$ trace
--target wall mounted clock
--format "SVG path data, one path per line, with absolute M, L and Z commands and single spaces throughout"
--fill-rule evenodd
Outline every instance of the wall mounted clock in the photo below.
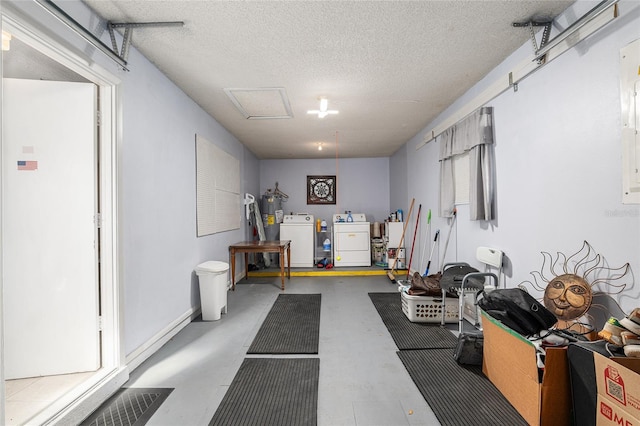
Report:
M 307 176 L 307 204 L 336 204 L 336 176 Z

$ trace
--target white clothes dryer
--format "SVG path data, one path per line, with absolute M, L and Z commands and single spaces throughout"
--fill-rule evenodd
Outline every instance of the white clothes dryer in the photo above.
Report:
M 370 222 L 367 222 L 365 214 L 334 214 L 333 219 L 334 245 L 333 243 L 334 267 L 359 266 L 371 266 Z

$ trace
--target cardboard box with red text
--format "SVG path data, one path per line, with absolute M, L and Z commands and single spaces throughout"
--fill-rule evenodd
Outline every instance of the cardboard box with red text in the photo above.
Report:
M 640 426 L 640 358 L 616 357 L 609 358 L 594 352 L 594 363 L 598 396 L 597 402 L 596 425 Z

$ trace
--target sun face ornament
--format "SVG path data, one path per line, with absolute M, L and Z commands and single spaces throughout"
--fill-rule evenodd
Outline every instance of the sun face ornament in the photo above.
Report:
M 574 274 L 563 274 L 552 279 L 548 284 L 545 290 L 543 300 L 545 307 L 555 315 L 558 319 L 567 320 L 572 320 L 583 316 L 590 307 L 592 302 L 593 296 L 591 288 L 584 278 Z
M 569 328 L 571 322 L 578 322 L 580 318 L 588 314 L 594 298 L 594 293 L 617 294 L 623 291 L 627 284 L 619 282 L 631 270 L 628 262 L 619 268 L 610 268 L 602 255 L 597 253 L 588 242 L 584 241 L 581 249 L 568 257 L 559 251 L 554 258 L 549 252 L 541 252 L 543 256 L 543 263 L 540 271 L 532 271 L 533 281 L 525 281 L 518 286 L 528 292 L 526 282 L 536 290 L 544 292 L 543 301 L 546 308 L 550 311 L 560 320 L 564 321 Z

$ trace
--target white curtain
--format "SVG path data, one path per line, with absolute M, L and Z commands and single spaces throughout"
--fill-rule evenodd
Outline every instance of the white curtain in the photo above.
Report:
M 453 157 L 468 151 L 470 164 L 470 220 L 491 220 L 495 218 L 494 190 L 493 123 L 493 108 L 484 106 L 446 130 L 435 139 L 440 142 L 440 168 L 441 172 L 440 205 L 440 217 L 451 217 L 455 206 Z
M 453 213 L 455 197 L 455 192 L 453 162 L 453 140 L 456 126 L 452 126 L 436 137 L 436 142 L 440 142 L 440 217 L 450 217 Z

